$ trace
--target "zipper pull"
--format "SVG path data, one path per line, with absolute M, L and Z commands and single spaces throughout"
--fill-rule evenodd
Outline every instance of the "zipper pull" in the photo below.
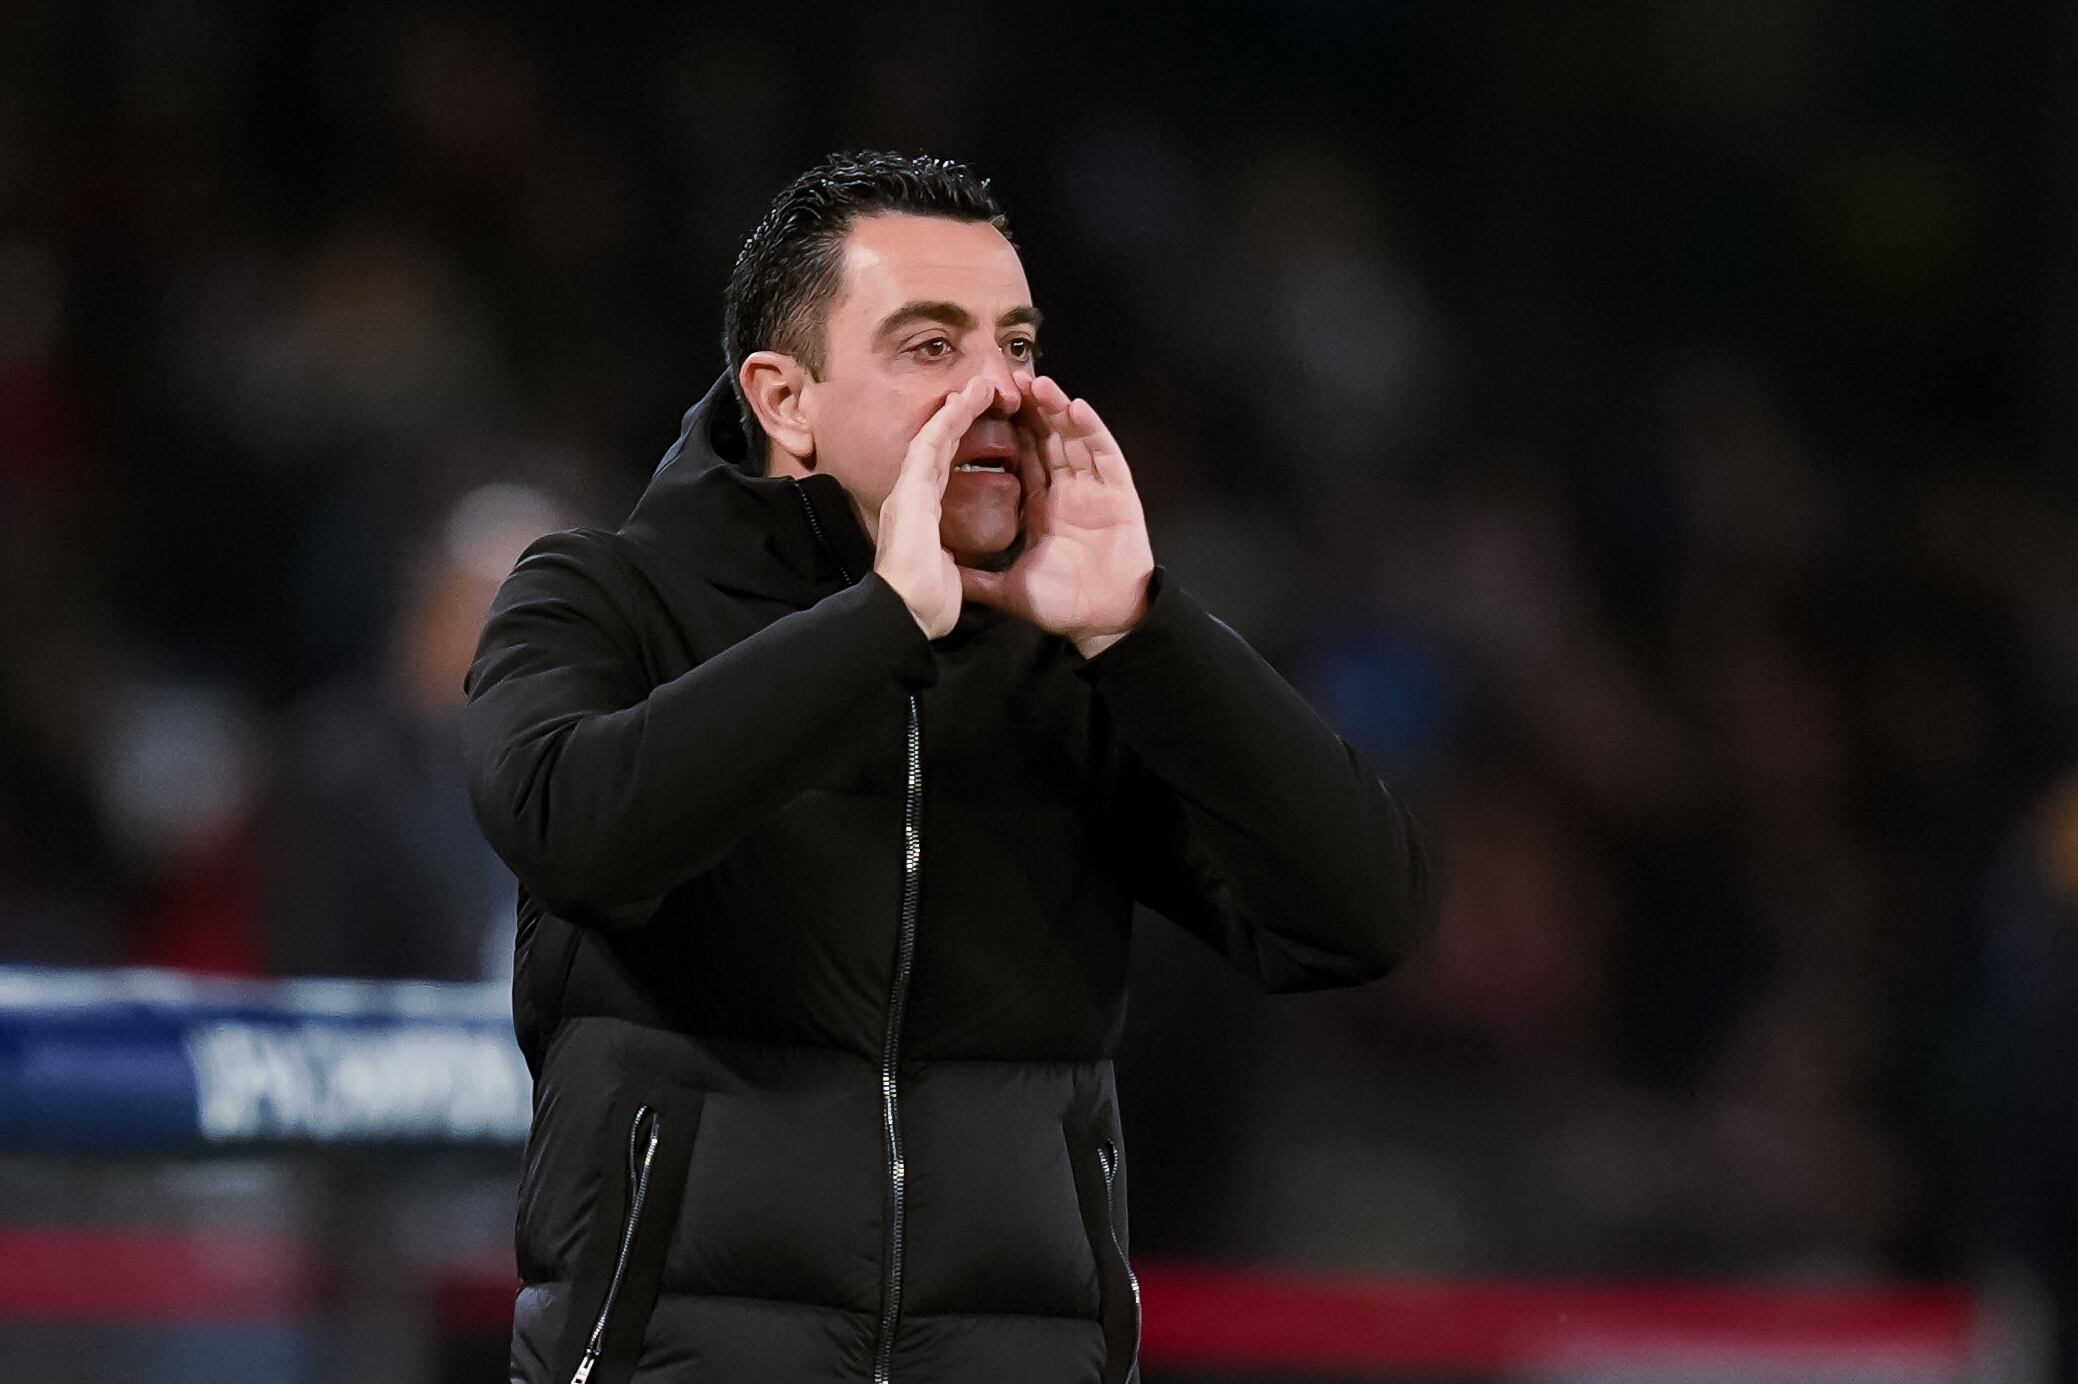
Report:
M 587 1349 L 571 1380 L 571 1384 L 584 1384 L 595 1366 L 599 1357 L 599 1351 L 594 1347 Z

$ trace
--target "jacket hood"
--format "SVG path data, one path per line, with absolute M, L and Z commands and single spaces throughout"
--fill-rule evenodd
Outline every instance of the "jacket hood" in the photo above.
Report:
M 854 583 L 872 569 L 874 548 L 845 489 L 832 475 L 816 473 L 800 478 L 754 474 L 728 373 L 724 372 L 683 418 L 680 434 L 664 455 L 619 532 L 669 563 L 729 589 L 794 600 L 811 599 L 834 583 Z

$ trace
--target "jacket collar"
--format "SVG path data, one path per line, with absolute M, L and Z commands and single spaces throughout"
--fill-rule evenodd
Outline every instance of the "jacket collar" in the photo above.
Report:
M 811 602 L 834 585 L 858 581 L 871 569 L 875 550 L 847 494 L 835 477 L 820 472 L 797 478 L 753 474 L 729 376 L 725 372 L 684 416 L 680 435 L 664 456 L 619 532 L 670 563 L 734 591 Z

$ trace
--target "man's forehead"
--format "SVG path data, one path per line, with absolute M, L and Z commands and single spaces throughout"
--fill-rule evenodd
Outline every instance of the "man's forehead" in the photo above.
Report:
M 1029 303 L 1030 293 L 1018 254 L 1001 232 L 988 223 L 896 214 L 861 218 L 846 239 L 838 310 L 874 318 L 907 302 L 930 299 L 970 304 L 979 315 L 993 316 L 1006 307 Z

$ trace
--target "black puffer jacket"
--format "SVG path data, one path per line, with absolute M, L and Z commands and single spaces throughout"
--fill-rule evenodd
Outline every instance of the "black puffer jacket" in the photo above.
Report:
M 532 544 L 499 593 L 468 677 L 464 730 L 469 786 L 482 829 L 521 881 L 515 1006 L 518 1034 L 537 1081 L 520 1201 L 512 1379 L 777 1384 L 897 1379 L 902 1384 L 1110 1384 L 1135 1377 L 1139 1295 L 1127 1260 L 1126 1159 L 1110 1061 L 1121 1031 L 1132 905 L 1143 901 L 1206 940 L 1267 991 L 1358 984 L 1391 969 L 1433 916 L 1430 867 L 1420 828 L 1371 771 L 1235 634 L 1157 572 L 1144 624 L 1093 659 L 1022 621 L 971 604 L 948 636 L 929 642 L 872 564 L 871 544 L 837 481 L 750 475 L 725 380 L 707 393 L 621 529 L 557 532 Z

